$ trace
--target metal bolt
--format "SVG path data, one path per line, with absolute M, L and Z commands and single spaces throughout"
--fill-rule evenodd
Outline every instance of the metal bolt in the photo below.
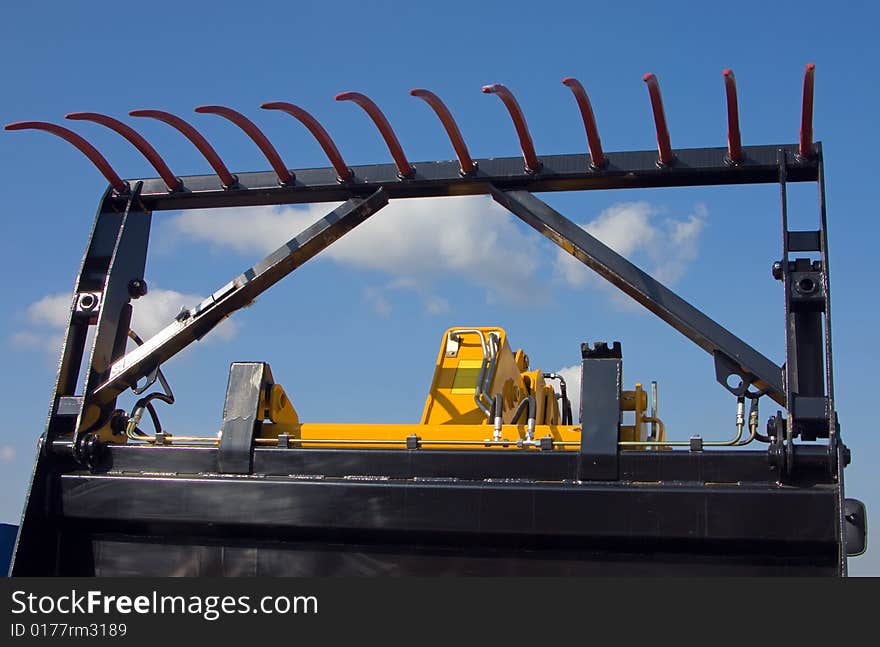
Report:
M 132 279 L 128 285 L 128 293 L 132 299 L 137 299 L 148 294 L 148 287 L 146 281 L 142 279 Z
M 79 305 L 82 310 L 87 311 L 94 309 L 97 305 L 98 300 L 95 295 L 89 293 L 85 293 L 80 298 Z
M 110 427 L 113 435 L 121 435 L 125 432 L 129 419 L 125 410 L 120 409 L 116 409 L 113 414 L 110 420 Z
M 772 275 L 775 280 L 782 280 L 783 276 L 783 267 L 781 261 L 775 261 L 772 266 Z

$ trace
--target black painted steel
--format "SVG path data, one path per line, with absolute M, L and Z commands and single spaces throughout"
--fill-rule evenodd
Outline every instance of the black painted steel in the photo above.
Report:
M 181 191 L 169 192 L 161 178 L 144 179 L 143 202 L 152 210 L 162 210 L 343 201 L 353 197 L 369 195 L 380 188 L 384 189 L 389 199 L 477 194 L 487 194 L 489 183 L 503 190 L 528 190 L 532 192 L 682 186 L 771 183 L 779 181 L 776 153 L 780 146 L 745 146 L 743 162 L 734 166 L 725 162 L 728 148 L 677 149 L 674 163 L 659 169 L 656 164 L 657 150 L 647 151 L 607 153 L 608 165 L 599 170 L 591 168 L 589 155 L 579 154 L 541 156 L 543 165 L 539 173 L 524 173 L 522 157 L 479 159 L 476 173 L 462 178 L 458 160 L 414 163 L 415 171 L 411 178 L 400 179 L 398 168 L 393 164 L 353 166 L 354 178 L 339 183 L 334 167 L 295 170 L 296 180 L 292 186 L 280 186 L 275 172 L 236 173 L 239 183 L 234 189 L 224 189 L 217 175 L 186 176 Z M 818 164 L 816 158 L 794 160 L 798 145 L 784 145 L 793 161 L 789 170 L 789 181 L 816 181 Z
M 820 547 L 799 551 L 787 544 L 766 545 L 759 555 L 751 545 L 721 544 L 697 550 L 693 545 L 679 541 L 675 545 L 641 544 L 608 546 L 587 544 L 578 547 L 538 548 L 528 544 L 498 546 L 450 540 L 441 543 L 434 537 L 372 538 L 361 536 L 342 541 L 338 534 L 327 538 L 284 537 L 284 542 L 250 538 L 236 541 L 228 538 L 221 543 L 210 538 L 186 539 L 176 534 L 155 537 L 153 543 L 145 543 L 135 536 L 92 534 L 82 551 L 98 556 L 90 570 L 71 573 L 104 576 L 137 576 L 146 572 L 159 576 L 239 576 L 268 577 L 403 576 L 609 576 L 660 577 L 671 574 L 698 576 L 827 576 L 835 574 L 835 564 Z
M 75 430 L 94 425 L 107 416 L 107 409 L 96 408 L 88 412 L 87 425 L 83 418 L 85 400 L 76 393 L 90 392 L 107 375 L 111 363 L 124 353 L 124 343 L 129 329 L 131 312 L 129 302 L 128 285 L 131 280 L 143 280 L 152 213 L 143 210 L 139 198 L 140 183 L 135 183 L 134 188 L 120 211 L 114 210 L 107 195 L 102 202 L 76 282 L 68 320 L 67 333 L 62 353 L 47 426 L 49 437 L 56 443 L 60 437 L 72 444 Z M 77 380 L 86 352 L 86 338 L 90 325 L 96 325 L 95 341 L 88 351 L 89 358 L 85 384 L 78 385 Z
M 19 527 L 9 574 L 14 575 L 27 574 L 56 575 L 60 566 L 56 557 L 58 530 L 57 522 L 61 501 L 57 487 L 59 483 L 57 475 L 66 470 L 57 464 L 62 459 L 57 455 L 45 450 L 44 438 L 40 438 L 37 447 L 37 454 L 27 492 L 21 523 Z
M 836 489 L 832 484 L 799 489 L 775 484 L 688 484 L 468 482 L 394 480 L 304 479 L 261 477 L 98 476 L 78 472 L 61 478 L 61 497 L 66 515 L 60 531 L 64 544 L 85 552 L 78 563 L 68 562 L 64 567 L 94 569 L 95 574 L 281 575 L 286 574 L 435 574 L 442 572 L 465 574 L 544 574 L 745 574 L 835 573 L 837 548 L 835 528 L 824 521 L 834 513 Z M 273 573 L 265 567 L 284 559 L 291 565 Z M 172 547 L 163 564 L 152 547 Z M 137 560 L 139 546 L 148 546 L 146 559 Z M 377 560 L 375 571 L 365 567 L 370 559 Z
M 666 539 L 692 539 L 710 541 L 780 541 L 829 544 L 836 556 L 836 527 L 826 521 L 836 515 L 836 488 L 832 485 L 797 488 L 778 485 L 720 484 L 709 486 L 676 483 L 660 484 L 604 483 L 580 484 L 414 481 L 410 480 L 296 479 L 282 477 L 164 476 L 120 476 L 73 473 L 61 477 L 61 498 L 66 518 L 146 523 L 243 524 L 250 527 L 453 533 L 460 532 L 517 536 Z
M 97 308 L 97 327 L 89 364 L 90 368 L 83 393 L 93 393 L 100 383 L 107 379 L 112 364 L 125 353 L 132 313 L 129 285 L 134 281 L 143 281 L 145 272 L 147 250 L 151 223 L 151 213 L 137 209 L 140 184 L 138 183 L 133 191 L 134 195 L 123 214 L 119 232 L 104 282 L 96 299 L 99 303 L 94 309 L 83 309 L 83 296 L 81 292 L 74 314 L 87 318 L 93 317 Z M 75 428 L 82 432 L 88 431 L 88 425 L 84 424 L 84 418 L 94 411 L 95 420 L 91 426 L 96 428 L 106 422 L 115 402 L 111 401 L 99 402 L 92 398 L 87 398 Z
M 782 405 L 786 402 L 781 368 L 656 280 L 545 203 L 527 191 L 503 191 L 493 187 L 492 196 L 500 204 L 586 265 L 712 355 L 720 354 L 739 371 L 742 387 L 733 388 L 724 381 L 723 385 L 734 392 L 743 391 L 751 384 Z
M 620 437 L 622 377 L 622 356 L 620 342 L 615 342 L 610 349 L 605 342 L 598 342 L 592 347 L 582 343 L 581 400 L 580 420 L 581 424 L 580 465 L 579 480 L 616 480 L 618 476 L 618 444 Z
M 786 407 L 789 413 L 788 426 L 793 435 L 809 441 L 830 437 L 835 416 L 832 400 L 827 396 L 831 392 L 833 379 L 830 367 L 826 370 L 825 363 L 830 361 L 830 331 L 828 327 L 827 312 L 830 307 L 830 288 L 827 265 L 827 241 L 823 189 L 820 182 L 820 206 L 819 231 L 801 232 L 789 230 L 787 187 L 789 168 L 789 154 L 781 148 L 778 155 L 783 241 L 780 269 L 784 290 L 786 325 Z M 793 252 L 818 252 L 818 261 L 807 257 L 794 257 Z M 819 162 L 821 175 L 822 163 L 820 158 Z
M 422 449 L 413 452 L 393 449 L 282 449 L 258 447 L 253 450 L 253 474 L 262 475 L 312 477 L 419 479 L 459 479 L 464 480 L 509 479 L 545 481 L 573 481 L 578 479 L 579 453 L 571 451 L 516 452 L 504 450 L 458 451 Z M 665 481 L 730 483 L 734 482 L 775 483 L 779 480 L 778 471 L 772 466 L 767 451 L 725 450 L 698 452 L 625 450 L 619 453 L 619 480 L 625 481 L 661 482 Z M 126 474 L 156 473 L 203 474 L 218 473 L 218 449 L 213 447 L 156 447 L 141 445 L 108 447 L 105 463 L 97 469 L 99 473 Z M 823 468 L 816 459 L 813 472 L 827 473 L 827 463 Z

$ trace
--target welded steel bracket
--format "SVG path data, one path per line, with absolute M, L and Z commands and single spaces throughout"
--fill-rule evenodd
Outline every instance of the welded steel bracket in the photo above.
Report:
M 268 390 L 275 383 L 268 363 L 258 362 L 236 362 L 231 364 L 224 407 L 218 454 L 218 468 L 220 473 L 247 474 L 252 473 L 252 448 L 254 436 L 263 420 L 260 404 L 263 395 L 268 399 Z
M 741 383 L 732 385 L 727 378 L 718 381 L 733 394 L 740 395 L 750 384 L 783 406 L 786 400 L 781 368 L 762 354 L 737 337 L 656 280 L 532 194 L 527 191 L 503 191 L 491 186 L 491 195 L 500 204 L 607 280 L 716 358 L 720 356 L 725 364 Z

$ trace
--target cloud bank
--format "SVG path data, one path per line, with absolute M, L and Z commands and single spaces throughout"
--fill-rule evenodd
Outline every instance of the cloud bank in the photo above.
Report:
M 450 303 L 433 292 L 433 283 L 452 278 L 484 290 L 487 302 L 529 306 L 547 292 L 546 276 L 554 276 L 567 288 L 608 290 L 614 302 L 628 303 L 625 297 L 562 249 L 553 249 L 539 234 L 517 224 L 517 219 L 485 195 L 395 201 L 322 252 L 319 258 L 341 265 L 385 274 L 388 278 L 364 289 L 363 298 L 379 316 L 391 316 L 395 294 L 407 293 L 419 299 L 427 315 L 442 315 L 450 311 Z M 697 204 L 686 218 L 668 217 L 661 208 L 646 202 L 615 203 L 581 227 L 668 285 L 679 280 L 696 257 L 707 216 L 706 207 Z M 257 257 L 273 251 L 327 213 L 334 205 L 319 204 L 302 206 L 264 207 L 183 211 L 167 220 L 165 247 L 183 241 L 207 244 L 221 252 Z M 13 335 L 11 341 L 18 348 L 41 348 L 54 354 L 59 351 L 71 296 L 61 293 L 47 295 L 30 304 L 25 311 L 26 326 Z M 203 300 L 201 296 L 164 289 L 151 289 L 148 295 L 134 302 L 133 328 L 146 339 L 172 320 L 183 305 L 191 306 Z M 230 340 L 239 330 L 234 320 L 225 320 L 210 337 Z
M 426 289 L 434 281 L 442 277 L 455 276 L 484 289 L 489 302 L 527 303 L 534 294 L 535 275 L 539 264 L 539 235 L 523 232 L 514 225 L 514 216 L 484 195 L 393 201 L 370 219 L 323 251 L 319 256 L 350 267 L 383 272 L 397 280 Z M 170 222 L 172 238 L 205 242 L 217 249 L 253 255 L 269 253 L 327 213 L 334 205 L 317 204 L 300 207 L 262 207 L 184 211 Z M 425 296 L 427 312 L 441 312 L 445 310 L 439 297 Z M 400 288 L 402 284 L 393 282 L 391 289 Z
M 690 215 L 684 219 L 665 218 L 657 222 L 661 212 L 659 208 L 646 202 L 632 202 L 615 204 L 601 212 L 597 218 L 580 226 L 586 231 L 617 252 L 643 268 L 660 281 L 671 286 L 683 276 L 688 266 L 697 257 L 699 240 L 707 219 L 707 208 L 697 204 Z M 564 250 L 558 249 L 554 268 L 565 283 L 574 288 L 609 284 Z

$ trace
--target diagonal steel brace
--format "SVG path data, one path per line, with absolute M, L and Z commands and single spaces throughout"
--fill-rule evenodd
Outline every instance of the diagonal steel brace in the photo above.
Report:
M 89 402 L 103 407 L 140 380 L 154 372 L 158 366 L 206 334 L 224 319 L 251 302 L 259 295 L 389 203 L 386 192 L 381 188 L 365 199 L 352 198 L 316 222 L 258 263 L 215 292 L 193 309 L 182 311 L 172 323 L 141 345 L 120 358 L 110 366 L 109 379 L 97 387 L 88 397 Z
M 699 346 L 714 356 L 716 364 L 716 377 L 725 388 L 737 395 L 743 394 L 751 385 L 784 407 L 786 402 L 781 368 L 769 359 L 653 278 L 545 203 L 527 191 L 503 191 L 490 185 L 492 197 L 519 218 L 565 250 Z M 740 377 L 740 386 L 732 386 L 726 382 L 730 374 Z

